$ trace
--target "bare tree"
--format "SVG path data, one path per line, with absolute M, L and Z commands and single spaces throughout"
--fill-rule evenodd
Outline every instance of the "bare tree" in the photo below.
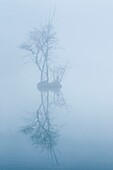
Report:
M 57 39 L 55 30 L 54 17 L 51 17 L 53 18 L 47 20 L 46 24 L 42 25 L 39 29 L 34 28 L 32 32 L 31 30 L 28 42 L 24 43 L 20 46 L 21 48 L 22 49 L 28 52 L 30 58 L 36 65 L 37 66 L 40 73 L 40 83 L 38 83 L 38 86 L 41 87 L 51 88 L 52 87 L 57 88 L 61 88 L 61 82 L 67 67 L 67 65 L 60 67 L 54 67 L 52 70 L 52 67 L 50 65 L 51 58 L 53 55 L 53 51 L 57 49 Z
M 53 18 L 51 19 L 49 19 L 45 25 L 39 27 L 41 28 L 37 29 L 34 29 L 34 30 L 30 32 L 30 37 L 29 41 L 21 45 L 20 47 L 25 50 L 30 54 L 30 57 L 37 66 L 40 72 L 40 76 L 41 82 L 44 81 L 50 82 L 49 81 L 49 66 L 48 62 L 51 54 L 54 49 L 56 49 L 57 41 L 56 34 L 54 26 Z
M 59 82 L 59 84 L 62 80 L 64 75 L 67 68 L 67 65 L 63 66 L 59 66 L 55 67 L 54 68 L 50 70 L 52 74 L 53 80 Z

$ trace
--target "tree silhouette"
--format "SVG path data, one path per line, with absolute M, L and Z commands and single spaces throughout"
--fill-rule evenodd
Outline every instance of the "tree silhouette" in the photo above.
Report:
M 39 27 L 39 29 L 36 28 L 31 31 L 29 36 L 29 40 L 21 45 L 20 48 L 28 52 L 29 55 L 28 56 L 36 65 L 37 66 L 40 73 L 40 82 L 39 86 L 43 86 L 43 85 L 47 87 L 51 86 L 51 85 L 56 87 L 57 86 L 61 87 L 60 84 L 64 74 L 67 67 L 66 65 L 61 67 L 55 67 L 52 69 L 50 65 L 51 58 L 53 55 L 53 51 L 57 49 L 57 39 L 56 34 L 54 21 L 53 16 L 52 18 L 47 20 L 46 24 L 43 25 Z M 52 78 L 51 82 L 50 82 L 50 78 L 52 74 Z M 50 83 L 54 83 L 52 84 L 48 84 Z

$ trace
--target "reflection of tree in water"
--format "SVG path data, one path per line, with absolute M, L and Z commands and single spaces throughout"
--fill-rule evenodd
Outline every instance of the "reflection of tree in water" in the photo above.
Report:
M 55 92 L 56 91 L 50 91 L 48 90 L 44 92 L 42 90 L 40 91 L 41 97 L 41 103 L 39 106 L 37 111 L 29 125 L 23 127 L 21 131 L 25 134 L 28 134 L 32 140 L 34 145 L 37 146 L 41 146 L 42 149 L 49 151 L 49 152 L 51 155 L 52 161 L 54 161 L 58 164 L 57 156 L 56 155 L 55 151 L 55 147 L 57 143 L 57 139 L 59 135 L 57 127 L 54 125 L 50 117 L 51 113 L 55 112 L 55 108 L 59 106 L 63 106 L 65 105 L 65 101 L 62 94 L 60 90 Z

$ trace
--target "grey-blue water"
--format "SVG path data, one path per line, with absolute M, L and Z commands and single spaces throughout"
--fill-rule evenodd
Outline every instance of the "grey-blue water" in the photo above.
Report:
M 112 105 L 110 97 L 110 93 L 104 91 L 100 89 L 98 93 L 95 91 L 95 87 L 91 89 L 91 83 L 86 89 L 85 85 L 79 85 L 72 80 L 73 85 L 70 83 L 66 84 L 67 80 L 63 81 L 63 86 L 60 92 L 56 91 L 57 92 L 46 91 L 42 92 L 37 89 L 37 80 L 35 76 L 33 78 L 25 77 L 27 74 L 23 75 L 11 76 L 2 77 L 1 86 L 1 93 L 0 106 L 1 110 L 0 119 L 0 170 L 71 170 L 76 170 L 112 170 L 113 166 L 113 126 Z M 107 98 L 107 94 L 109 94 L 109 98 Z

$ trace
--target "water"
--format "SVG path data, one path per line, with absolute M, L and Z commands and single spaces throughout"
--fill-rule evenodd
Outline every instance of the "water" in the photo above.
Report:
M 48 91 L 39 91 L 36 86 L 37 82 L 35 77 L 32 81 L 27 78 L 20 76 L 17 81 L 17 76 L 9 76 L 7 77 L 2 77 L 1 86 L 1 96 L 0 133 L 0 169 L 3 170 L 54 170 L 96 170 L 111 170 L 113 166 L 113 121 L 111 99 L 109 94 L 109 98 L 105 97 L 105 93 L 97 93 L 93 94 L 93 89 L 92 92 L 83 86 L 83 89 L 76 85 L 76 89 L 71 87 L 71 83 L 67 86 L 64 80 L 62 90 L 54 92 Z

